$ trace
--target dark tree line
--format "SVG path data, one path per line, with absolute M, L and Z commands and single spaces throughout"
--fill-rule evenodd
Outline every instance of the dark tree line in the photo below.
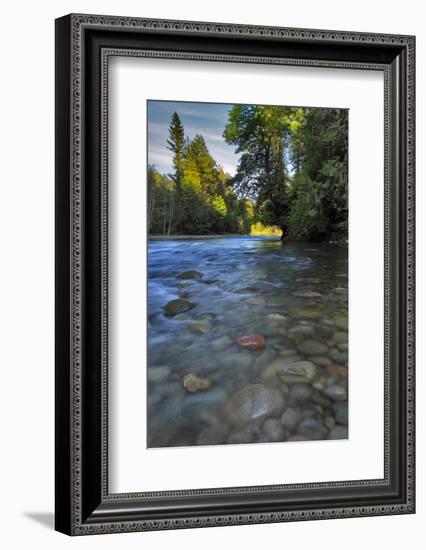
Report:
M 226 142 L 235 146 L 235 152 L 241 154 L 235 177 L 228 176 L 210 154 L 202 135 L 197 135 L 191 141 L 185 137 L 184 128 L 177 113 L 173 115 L 170 125 L 167 146 L 173 155 L 173 174 L 162 175 L 152 166 L 148 166 L 148 223 L 150 232 L 169 235 L 179 234 L 233 233 L 248 234 L 253 226 L 280 227 L 283 237 L 298 240 L 321 240 L 347 237 L 348 125 L 347 111 L 342 109 L 298 108 L 246 105 L 233 105 L 223 135 Z

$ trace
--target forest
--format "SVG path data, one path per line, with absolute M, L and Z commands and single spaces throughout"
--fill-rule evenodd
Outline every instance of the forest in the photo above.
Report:
M 171 174 L 161 174 L 152 163 L 148 165 L 148 230 L 151 235 L 195 235 L 226 234 L 257 235 L 280 234 L 282 239 L 311 241 L 346 240 L 348 227 L 348 111 L 344 109 L 245 105 L 232 105 L 222 137 L 240 157 L 235 175 L 227 174 L 217 160 L 211 155 L 201 132 L 191 140 L 185 135 L 185 129 L 177 112 L 171 118 L 168 134 L 167 147 L 173 156 L 173 169 Z

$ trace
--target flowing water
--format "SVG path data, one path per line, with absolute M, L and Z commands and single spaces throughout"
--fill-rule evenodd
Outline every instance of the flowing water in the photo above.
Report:
M 347 387 L 348 257 L 347 246 L 318 243 L 281 243 L 279 239 L 262 237 L 228 237 L 211 239 L 150 241 L 148 249 L 148 446 L 153 447 L 347 438 Z M 251 349 L 244 349 L 236 341 L 246 335 L 256 335 Z

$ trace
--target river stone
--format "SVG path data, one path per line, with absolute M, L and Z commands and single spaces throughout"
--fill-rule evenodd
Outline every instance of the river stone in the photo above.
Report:
M 268 364 L 272 361 L 276 354 L 276 352 L 272 349 L 266 348 L 257 356 L 255 360 L 253 365 L 256 370 L 262 368 Z
M 301 403 L 307 401 L 312 396 L 313 390 L 311 385 L 302 383 L 296 383 L 291 386 L 289 393 L 289 398 L 292 402 L 297 403 Z
M 339 425 L 335 425 L 331 430 L 329 434 L 329 439 L 335 439 L 333 440 L 340 439 L 348 439 L 348 430 L 346 426 Z
M 274 418 L 271 418 L 266 420 L 263 424 L 262 429 L 269 442 L 273 442 L 282 441 L 285 435 L 285 431 L 280 421 Z
M 223 336 L 218 338 L 212 341 L 211 342 L 211 347 L 212 347 L 214 351 L 218 352 L 222 351 L 226 349 L 232 344 L 232 340 L 226 335 Z
M 176 299 L 169 302 L 164 306 L 165 314 L 168 316 L 173 316 L 191 310 L 197 305 L 185 299 Z
M 344 387 L 341 386 L 336 384 L 332 384 L 324 389 L 323 391 L 324 395 L 325 395 L 334 401 L 346 401 L 347 399 L 347 392 Z
M 327 429 L 331 430 L 334 426 L 336 421 L 332 416 L 329 415 L 324 418 L 324 423 L 327 428 Z
M 211 426 L 201 431 L 197 438 L 197 445 L 216 445 L 225 443 L 227 439 L 228 431 L 229 431 L 227 427 L 221 424 L 216 424 L 218 425 Z
M 328 347 L 323 344 L 317 341 L 313 340 L 305 340 L 299 344 L 298 349 L 304 354 L 310 356 L 320 355 L 324 354 L 328 352 Z
M 347 425 L 348 423 L 348 406 L 347 402 L 338 402 L 333 406 L 336 422 L 340 424 Z
M 348 342 L 348 333 L 346 332 L 340 331 L 333 333 L 333 338 L 336 342 L 338 344 L 344 344 Z
M 343 343 L 345 344 L 338 344 L 337 346 L 338 350 L 342 352 L 346 352 L 347 354 L 348 350 L 348 343 Z
M 179 274 L 177 278 L 180 279 L 201 279 L 203 276 L 203 274 L 199 272 L 194 270 L 189 270 L 191 271 L 186 271 Z
M 161 367 L 152 367 L 148 368 L 148 375 L 147 373 L 148 381 L 151 382 L 155 383 L 157 382 L 161 382 L 167 379 L 171 371 L 172 370 L 168 367 L 165 366 Z
M 246 386 L 239 390 L 227 404 L 227 412 L 229 420 L 233 426 L 242 428 L 249 423 L 253 423 L 258 426 L 265 420 L 270 417 L 277 417 L 282 414 L 286 404 L 281 392 L 275 389 L 269 389 L 261 384 L 255 384 Z
M 310 417 L 305 417 L 300 423 L 298 427 L 298 433 L 303 436 L 311 440 L 321 440 L 327 438 L 328 431 L 324 425 L 318 420 L 314 418 Z
M 318 366 L 322 367 L 326 367 L 334 365 L 333 364 L 330 358 L 322 356 L 311 356 L 309 359 Z
M 317 371 L 317 367 L 313 363 L 309 361 L 297 361 L 299 362 L 288 363 L 281 366 L 277 369 L 277 374 L 281 381 L 287 384 L 294 384 L 299 382 L 304 383 L 308 383 L 312 381 L 316 375 Z M 281 359 L 277 359 L 274 361 L 281 361 Z
M 335 348 L 331 348 L 329 351 L 329 355 L 332 360 L 337 363 L 341 364 L 345 364 L 348 360 L 348 353 L 339 351 Z
M 314 328 L 312 326 L 308 325 L 304 325 L 300 324 L 293 327 L 288 331 L 289 336 L 295 336 L 293 337 L 304 336 L 312 336 L 314 332 Z
M 311 277 L 301 277 L 296 280 L 296 282 L 298 282 L 310 284 L 317 284 L 321 283 L 321 280 L 319 278 Z
M 342 315 L 338 315 L 340 316 L 336 316 L 333 320 L 333 323 L 335 327 L 343 331 L 347 331 L 348 329 L 348 320 L 347 316 Z
M 290 431 L 294 431 L 298 424 L 300 419 L 300 417 L 296 410 L 292 408 L 287 408 L 287 410 L 282 414 L 281 418 L 281 422 L 285 428 L 289 430 Z
M 206 390 L 210 387 L 210 381 L 206 379 L 197 376 L 191 373 L 189 373 L 182 378 L 183 385 L 186 390 L 191 393 Z
M 255 334 L 251 334 L 249 335 L 243 336 L 237 339 L 236 343 L 240 348 L 251 351 L 256 351 L 264 349 L 266 346 L 266 342 L 265 338 L 261 335 Z
M 311 320 L 316 320 L 320 318 L 322 313 L 315 308 L 304 308 L 295 312 L 294 313 L 294 317 L 298 319 Z
M 207 334 L 213 330 L 213 326 L 211 323 L 204 321 L 200 321 L 202 322 L 196 322 L 189 325 L 188 327 L 190 331 L 196 333 Z
M 286 317 L 279 313 L 271 313 L 266 316 L 267 321 L 268 320 L 274 322 L 283 323 L 287 321 L 287 317 Z

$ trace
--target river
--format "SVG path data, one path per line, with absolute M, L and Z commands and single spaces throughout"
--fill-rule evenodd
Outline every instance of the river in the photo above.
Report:
M 348 409 L 347 392 L 348 366 L 348 246 L 324 243 L 283 243 L 277 238 L 240 236 L 213 239 L 149 241 L 148 250 L 148 395 L 148 447 L 295 441 L 347 438 Z M 255 334 L 249 342 L 237 339 Z

